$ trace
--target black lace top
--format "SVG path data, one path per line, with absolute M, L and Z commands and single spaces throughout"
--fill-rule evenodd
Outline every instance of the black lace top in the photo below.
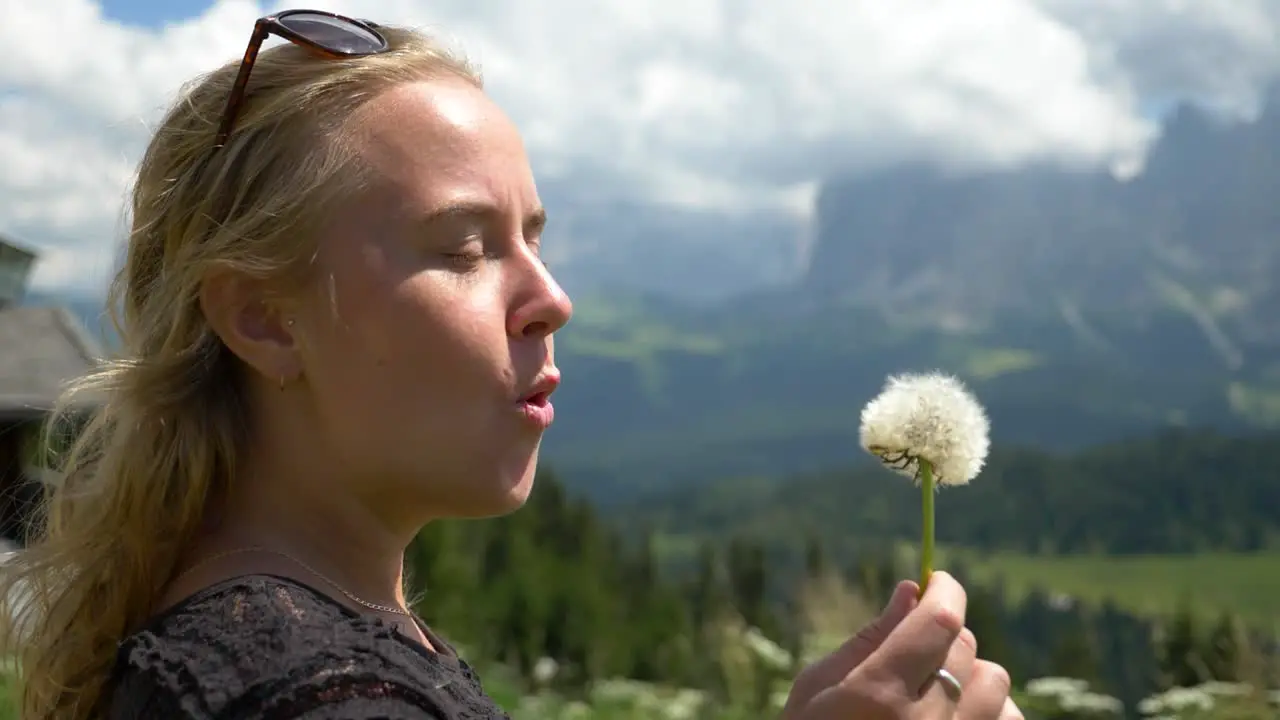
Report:
M 478 677 L 448 644 L 426 631 L 438 653 L 432 653 L 382 619 L 361 616 L 322 593 L 294 581 L 272 576 L 255 575 L 231 580 L 206 589 L 161 614 L 147 628 L 122 642 L 108 690 L 107 720 L 285 720 L 488 720 L 508 717 L 484 694 Z

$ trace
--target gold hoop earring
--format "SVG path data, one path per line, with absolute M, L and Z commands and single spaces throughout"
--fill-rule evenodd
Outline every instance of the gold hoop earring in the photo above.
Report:
M 282 374 L 279 379 L 279 388 L 280 392 L 283 392 L 285 388 L 285 378 Z

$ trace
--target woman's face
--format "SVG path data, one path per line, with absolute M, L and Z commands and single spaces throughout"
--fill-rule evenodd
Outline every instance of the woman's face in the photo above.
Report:
M 360 111 L 353 139 L 375 182 L 347 207 L 335 208 L 335 220 L 320 239 L 316 263 L 316 289 L 295 316 L 302 381 L 319 428 L 315 450 L 361 489 L 414 505 L 422 503 L 441 516 L 487 516 L 519 508 L 530 492 L 541 437 L 552 419 L 547 397 L 560 380 L 554 361 L 552 335 L 571 318 L 572 304 L 539 259 L 545 217 L 520 136 L 508 118 L 482 91 L 458 79 L 403 85 L 371 101 Z

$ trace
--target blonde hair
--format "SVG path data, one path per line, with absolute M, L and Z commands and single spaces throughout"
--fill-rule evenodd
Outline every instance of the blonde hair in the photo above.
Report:
M 332 200 L 355 190 L 362 174 L 343 131 L 354 110 L 386 89 L 405 82 L 451 76 L 482 86 L 473 67 L 419 32 L 380 27 L 391 47 L 387 53 L 353 59 L 324 59 L 287 43 L 259 55 L 234 131 L 224 147 L 213 149 L 214 135 L 240 63 L 230 63 L 189 85 L 163 120 L 142 158 L 132 196 L 132 220 L 126 260 L 112 283 L 108 302 L 125 352 L 70 388 L 48 428 L 66 428 L 74 406 L 87 396 L 95 408 L 76 436 L 43 503 L 43 525 L 30 544 L 3 568 L 0 591 L 6 610 L 0 641 L 18 664 L 24 717 L 91 718 L 105 710 L 104 686 L 113 668 L 118 643 L 147 621 L 202 524 L 210 495 L 234 476 L 245 446 L 247 415 L 240 365 L 208 326 L 197 301 L 202 277 L 213 267 L 229 268 L 258 279 L 302 279 L 313 255 L 304 244 Z

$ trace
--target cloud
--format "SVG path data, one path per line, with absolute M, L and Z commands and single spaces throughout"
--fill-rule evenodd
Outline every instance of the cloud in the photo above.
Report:
M 1138 2 L 1112 2 L 1108 0 L 1041 0 L 1048 14 L 1074 29 L 1093 49 L 1099 71 L 1127 78 L 1137 94 L 1157 103 L 1193 98 L 1202 105 L 1237 118 L 1255 117 L 1267 88 L 1280 78 L 1280 3 L 1266 0 L 1142 0 Z
M 1276 76 L 1280 5 L 1266 0 L 972 0 L 963 4 L 916 0 L 840 3 L 829 0 L 539 0 L 331 0 L 326 7 L 361 17 L 439 30 L 481 64 L 492 92 L 524 129 L 536 169 L 564 205 L 581 207 L 580 237 L 609 231 L 609 207 L 679 207 L 692 243 L 713 243 L 706 226 L 757 225 L 762 212 L 793 219 L 792 230 L 800 233 L 818 181 L 830 172 L 925 160 L 960 169 L 1003 167 L 1043 158 L 1084 167 L 1137 166 L 1156 129 L 1139 110 L 1146 103 L 1198 96 L 1223 111 L 1247 115 L 1256 106 L 1259 90 Z M 0 0 L 0 42 L 14 61 L 0 65 L 0 233 L 15 235 L 45 253 L 34 280 L 41 289 L 93 291 L 100 288 L 117 252 L 128 180 L 151 127 L 184 81 L 240 54 L 255 18 L 276 7 L 242 0 L 219 1 L 198 17 L 157 29 L 120 25 L 89 0 Z M 774 243 L 794 242 L 768 221 Z M 680 236 L 667 220 L 661 231 Z

